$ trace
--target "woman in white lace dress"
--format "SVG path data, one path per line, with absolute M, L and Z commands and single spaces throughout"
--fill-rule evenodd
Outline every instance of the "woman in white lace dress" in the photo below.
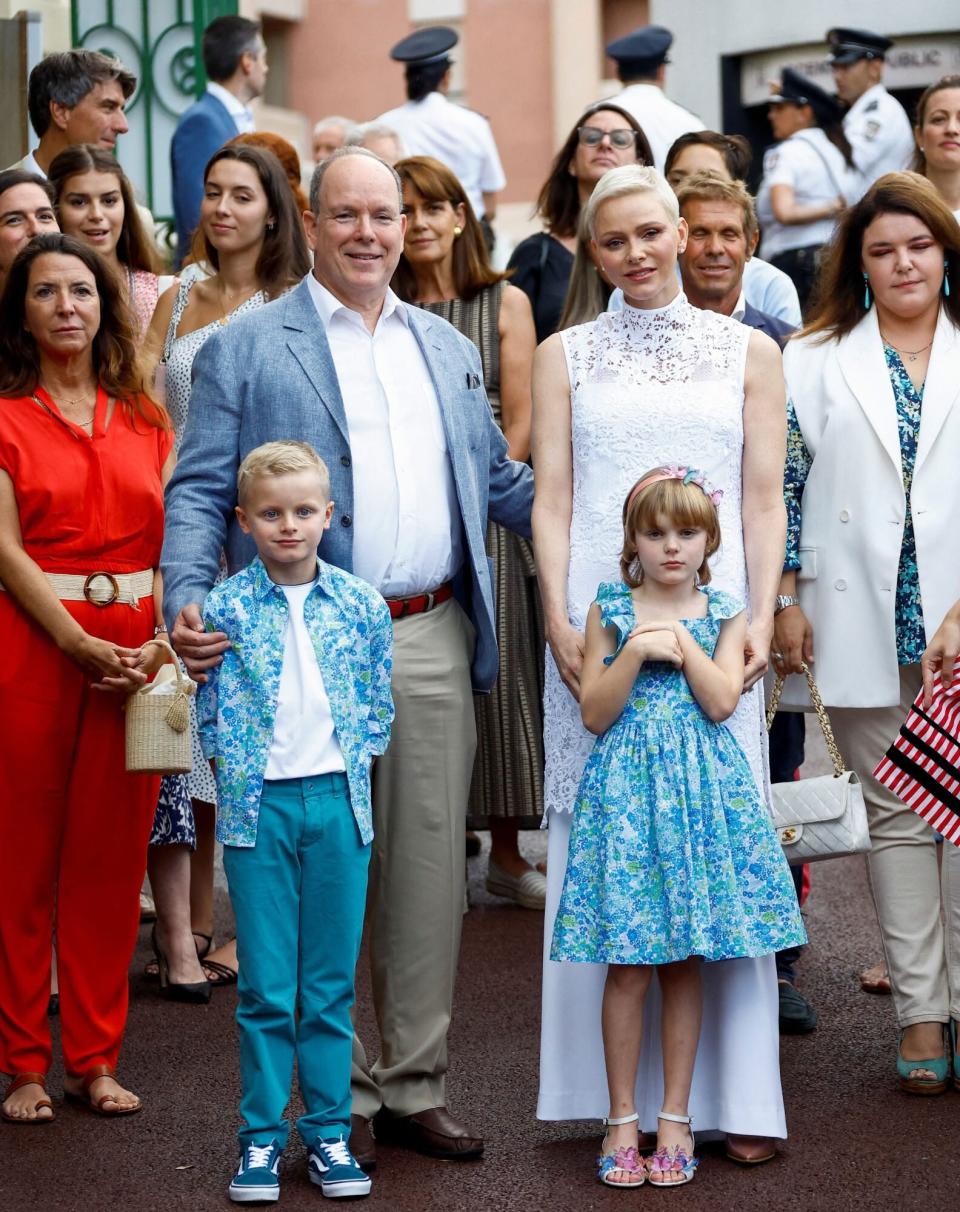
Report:
M 544 966 L 539 1118 L 586 1119 L 608 1114 L 599 1013 L 607 968 L 549 961 L 549 945 L 563 879 L 574 796 L 593 738 L 581 725 L 577 696 L 586 612 L 600 582 L 617 579 L 620 544 L 619 509 L 625 493 L 646 467 L 678 463 L 697 467 L 725 493 L 719 510 L 724 543 L 712 562 L 713 584 L 749 602 L 745 693 L 729 725 L 745 750 L 761 789 L 769 792 L 760 679 L 766 667 L 786 532 L 782 490 L 786 413 L 780 353 L 771 339 L 724 316 L 692 308 L 680 290 L 675 263 L 687 237 L 674 194 L 653 169 L 628 166 L 607 173 L 588 204 L 593 246 L 608 280 L 625 291 L 627 307 L 552 337 L 539 348 L 534 373 L 534 461 L 537 471 L 533 527 L 548 639 L 545 699 L 545 813 L 550 832 Z M 740 1161 L 765 1160 L 786 1132 L 779 1076 L 777 988 L 773 956 L 704 965 L 704 1027 L 689 1106 L 698 1131 L 727 1133 L 729 1154 Z M 662 1091 L 657 1035 L 659 1006 L 651 990 L 636 1089 L 641 1130 L 655 1130 Z M 634 1123 L 614 1132 L 637 1132 Z

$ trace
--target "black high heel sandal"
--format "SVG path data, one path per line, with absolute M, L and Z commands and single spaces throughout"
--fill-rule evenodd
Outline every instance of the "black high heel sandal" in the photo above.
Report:
M 159 948 L 156 933 L 156 924 L 151 931 L 151 943 L 157 964 L 161 995 L 170 1000 L 191 1004 L 208 1004 L 212 991 L 211 983 L 206 979 L 200 982 L 185 982 L 177 983 L 169 981 L 169 964 L 166 956 Z

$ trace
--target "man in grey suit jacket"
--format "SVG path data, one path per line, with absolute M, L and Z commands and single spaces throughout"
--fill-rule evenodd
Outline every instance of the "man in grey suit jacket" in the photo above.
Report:
M 194 674 L 218 662 L 229 638 L 204 632 L 199 610 L 217 575 L 220 549 L 225 546 L 231 573 L 251 559 L 253 550 L 234 519 L 237 466 L 249 450 L 268 440 L 297 437 L 314 445 L 330 467 L 334 515 L 323 558 L 374 583 L 389 601 L 395 632 L 394 695 L 396 712 L 390 748 L 373 771 L 374 836 L 367 921 L 381 1054 L 372 1068 L 355 1039 L 352 1152 L 364 1165 L 375 1161 L 368 1123 L 375 1115 L 377 1138 L 442 1157 L 478 1157 L 484 1144 L 446 1109 L 447 1032 L 450 1020 L 464 893 L 464 827 L 475 745 L 472 690 L 488 691 L 498 672 L 492 581 L 483 543 L 487 518 L 529 536 L 533 478 L 527 466 L 511 461 L 484 392 L 478 350 L 444 320 L 399 301 L 388 286 L 402 250 L 404 229 L 399 178 L 382 160 L 360 148 L 344 148 L 316 167 L 307 224 L 315 244 L 314 272 L 293 292 L 226 327 L 207 342 L 195 361 L 193 392 L 180 460 L 168 490 L 166 536 L 162 560 L 166 609 L 174 643 Z

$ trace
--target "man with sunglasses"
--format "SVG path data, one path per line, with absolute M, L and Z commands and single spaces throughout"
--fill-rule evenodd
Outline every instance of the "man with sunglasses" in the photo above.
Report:
M 672 32 L 661 26 L 651 25 L 639 29 L 610 43 L 606 48 L 606 54 L 616 62 L 618 78 L 624 86 L 623 91 L 610 99 L 631 113 L 643 129 L 652 149 L 655 167 L 662 173 L 667 152 L 676 139 L 687 132 L 704 129 L 703 123 L 693 114 L 669 99 L 664 95 L 665 65 L 669 62 L 668 52 L 673 40 Z

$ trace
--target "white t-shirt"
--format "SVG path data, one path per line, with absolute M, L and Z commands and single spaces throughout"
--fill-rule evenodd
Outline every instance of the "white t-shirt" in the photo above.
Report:
M 273 738 L 264 775 L 267 780 L 303 778 L 346 769 L 331 713 L 329 700 L 310 636 L 304 622 L 304 603 L 318 581 L 305 584 L 280 586 L 288 602 L 288 616 L 284 634 L 284 652 Z

